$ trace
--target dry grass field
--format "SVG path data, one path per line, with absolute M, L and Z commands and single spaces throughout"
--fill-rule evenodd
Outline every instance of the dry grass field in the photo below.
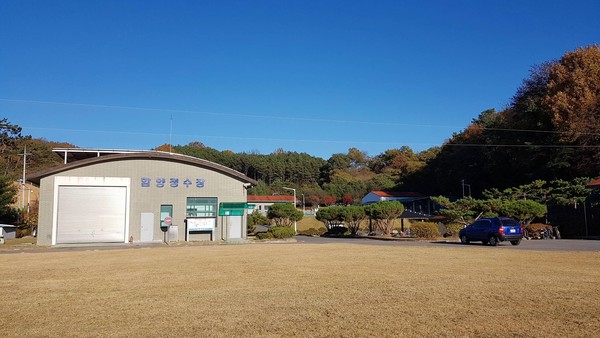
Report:
M 600 252 L 552 252 L 505 250 L 487 247 L 429 247 L 369 246 L 354 244 L 251 244 L 235 245 L 188 246 L 58 252 L 54 250 L 14 254 L 0 254 L 0 270 L 3 290 L 0 302 L 0 336 L 228 336 L 344 336 L 416 336 L 597 337 L 600 330 Z

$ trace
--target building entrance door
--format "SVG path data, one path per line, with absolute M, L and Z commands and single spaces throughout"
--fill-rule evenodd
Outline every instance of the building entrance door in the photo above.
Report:
M 154 213 L 141 213 L 141 228 L 140 241 L 145 242 L 152 241 L 154 238 Z
M 228 239 L 242 239 L 242 217 L 238 216 L 230 216 L 231 217 L 228 217 L 229 228 L 228 235 L 229 233 Z

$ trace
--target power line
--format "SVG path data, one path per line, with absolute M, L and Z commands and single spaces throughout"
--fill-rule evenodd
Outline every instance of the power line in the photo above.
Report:
M 536 144 L 457 144 L 447 143 L 442 145 L 445 146 L 480 147 L 510 147 L 533 148 L 600 148 L 600 145 L 568 145 Z
M 195 114 L 207 114 L 221 116 L 225 116 L 288 120 L 317 122 L 326 123 L 352 123 L 380 125 L 433 128 L 458 128 L 453 126 L 425 124 L 406 124 L 391 122 L 383 122 L 348 120 L 323 119 L 311 118 L 286 117 L 278 116 L 222 113 L 174 109 L 109 105 L 47 101 L 0 98 L 0 101 L 75 106 L 133 110 Z M 382 142 L 372 141 L 340 140 L 289 139 L 262 138 L 200 135 L 180 134 L 174 134 L 175 136 L 186 137 L 195 137 L 208 138 L 250 140 L 289 142 L 301 142 L 371 144 L 379 144 L 384 145 L 394 143 L 402 143 L 397 141 Z M 441 146 L 488 147 L 520 147 L 549 148 L 599 148 L 600 145 L 570 145 L 548 144 L 460 144 L 446 143 Z M 102 133 L 133 135 L 166 136 L 162 133 L 158 133 L 123 131 L 91 130 L 78 129 L 52 128 L 26 127 L 30 129 L 64 131 L 71 132 Z M 544 130 L 501 128 L 494 128 L 482 127 L 483 130 L 492 131 L 517 132 L 557 134 L 572 134 L 567 132 Z M 437 145 L 426 143 L 403 143 L 407 145 L 435 146 Z M 585 135 L 600 136 L 600 133 L 571 133 L 575 135 Z
M 386 145 L 392 143 L 402 143 L 397 141 L 367 141 L 345 140 L 333 140 L 311 139 L 291 139 L 277 138 L 255 137 L 223 136 L 208 135 L 188 134 L 177 134 L 175 133 L 171 136 L 205 139 L 209 138 L 212 139 L 224 139 L 243 140 L 266 141 L 289 142 L 302 142 L 325 143 L 333 143 L 346 144 L 350 143 L 359 144 L 377 144 Z M 166 133 L 132 132 L 124 131 L 91 130 L 81 129 L 53 128 L 45 128 L 22 126 L 26 129 L 45 130 L 68 132 L 93 133 L 115 134 L 126 135 L 136 135 L 159 136 L 163 137 L 169 135 Z M 406 145 L 434 146 L 434 144 L 426 143 L 403 143 Z
M 377 144 L 381 145 L 398 144 L 417 146 L 415 145 L 434 147 L 438 145 L 427 143 L 416 143 L 396 141 L 368 141 L 346 140 L 299 139 L 270 138 L 262 137 L 250 137 L 228 136 L 202 135 L 192 134 L 174 134 L 171 136 L 205 139 L 219 139 L 242 140 L 281 142 L 302 142 L 340 144 Z M 468 144 L 446 143 L 441 146 L 464 147 L 503 147 L 526 148 L 600 148 L 600 145 L 570 145 L 548 144 Z M 163 133 L 135 132 L 119 131 L 93 130 L 77 129 L 53 128 L 23 127 L 29 129 L 48 130 L 68 132 L 95 133 L 117 134 L 126 135 L 166 136 L 169 134 Z
M 226 116 L 235 117 L 270 119 L 288 120 L 295 121 L 313 122 L 334 123 L 353 123 L 360 124 L 383 125 L 403 126 L 408 127 L 439 128 L 458 128 L 457 126 L 426 124 L 410 124 L 385 121 L 381 122 L 377 121 L 341 120 L 335 119 L 309 118 L 286 116 L 263 115 L 259 115 L 232 113 L 226 113 L 203 111 L 184 110 L 167 108 L 134 107 L 132 106 L 107 105 L 61 102 L 49 101 L 27 100 L 0 98 L 0 101 L 28 103 L 62 105 L 86 107 L 90 107 L 116 109 L 147 111 L 165 112 L 204 115 Z
M 18 99 L 0 98 L 0 101 L 41 104 L 61 105 L 87 107 L 144 111 L 149 111 L 179 113 L 206 115 L 222 116 L 285 120 L 311 122 L 334 123 L 348 123 L 378 125 L 385 125 L 409 127 L 432 128 L 451 128 L 462 129 L 458 126 L 427 124 L 416 124 L 400 123 L 387 121 L 383 122 L 375 121 L 346 120 L 314 118 L 308 118 L 288 116 L 260 115 L 215 112 L 187 110 L 167 108 L 140 107 L 130 106 L 111 105 L 80 103 Z M 483 130 L 496 131 L 537 133 L 556 134 L 564 134 L 583 135 L 600 136 L 600 133 L 595 133 L 579 132 L 575 133 L 558 131 L 529 129 L 503 128 L 482 127 Z
M 577 132 L 556 131 L 546 130 L 519 129 L 499 128 L 491 128 L 483 127 L 482 129 L 486 130 L 497 131 L 519 132 L 541 133 L 554 134 L 583 135 L 600 136 L 600 133 Z

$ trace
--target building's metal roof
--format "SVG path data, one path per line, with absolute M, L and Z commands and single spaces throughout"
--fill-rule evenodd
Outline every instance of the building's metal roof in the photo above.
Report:
M 100 163 L 131 160 L 156 160 L 177 162 L 208 169 L 218 172 L 252 185 L 257 185 L 256 181 L 237 171 L 222 165 L 202 159 L 180 154 L 152 151 L 129 151 L 121 150 L 121 153 L 108 153 L 109 150 L 105 150 L 101 155 L 94 156 L 57 166 L 50 169 L 29 175 L 26 180 L 39 185 L 42 178 L 63 172 L 69 170 L 88 166 Z
M 586 186 L 589 187 L 593 188 L 600 187 L 600 179 L 595 179 L 597 180 L 594 180 L 588 183 Z
M 64 164 L 69 163 L 74 161 L 78 161 L 84 159 L 109 155 L 120 154 L 138 153 L 149 152 L 157 152 L 153 150 L 140 150 L 118 149 L 111 149 L 89 148 L 55 148 L 51 150 L 56 153 L 64 159 Z
M 256 195 L 248 195 L 247 197 L 247 201 L 250 202 L 255 202 L 259 203 L 261 202 L 265 203 L 284 202 L 294 202 L 294 198 L 293 196 L 285 195 L 262 195 L 264 196 Z
M 420 193 L 416 192 L 398 192 L 378 191 L 372 191 L 372 193 L 378 196 L 383 197 L 399 197 L 397 198 L 404 197 L 414 198 L 419 197 L 426 197 L 426 196 Z

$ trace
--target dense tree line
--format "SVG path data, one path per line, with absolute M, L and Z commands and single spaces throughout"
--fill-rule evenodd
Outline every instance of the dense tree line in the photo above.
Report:
M 310 206 L 331 205 L 336 203 L 353 204 L 358 203 L 365 194 L 372 190 L 388 190 L 394 188 L 404 176 L 424 167 L 437 154 L 437 147 L 420 153 L 415 153 L 408 147 L 404 146 L 398 149 L 390 149 L 379 155 L 372 157 L 356 148 L 350 148 L 347 153 L 335 153 L 327 160 L 304 153 L 291 152 L 280 149 L 266 155 L 255 153 L 236 153 L 229 151 L 220 151 L 206 146 L 199 142 L 193 142 L 187 145 L 170 147 L 162 144 L 157 150 L 169 151 L 205 159 L 227 166 L 259 181 L 257 186 L 251 189 L 250 194 L 264 195 L 281 194 L 290 194 L 282 187 L 291 187 L 296 189 L 299 200 L 303 194 L 305 205 Z

